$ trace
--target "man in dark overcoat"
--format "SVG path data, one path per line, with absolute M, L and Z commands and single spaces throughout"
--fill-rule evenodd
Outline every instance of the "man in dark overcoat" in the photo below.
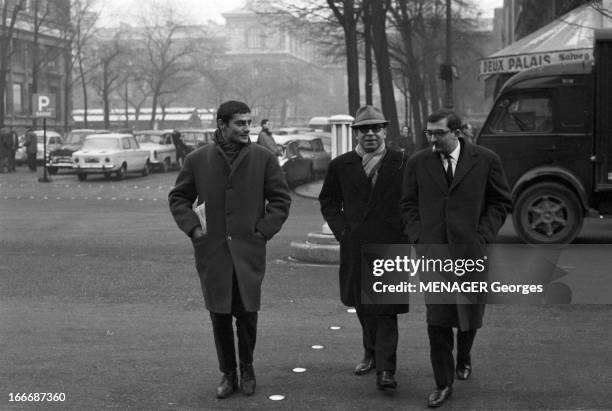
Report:
M 364 357 L 354 370 L 360 376 L 376 368 L 378 388 L 396 388 L 395 374 L 398 337 L 397 314 L 408 312 L 408 304 L 361 304 L 361 247 L 366 244 L 390 244 L 403 242 L 399 206 L 402 179 L 406 156 L 385 146 L 387 120 L 378 108 L 371 106 L 365 106 L 358 109 L 355 120 L 352 126 L 356 133 L 358 144 L 354 150 L 339 156 L 331 161 L 319 198 L 322 214 L 340 245 L 340 263 L 339 276 L 341 301 L 347 306 L 355 307 L 362 328 Z
M 432 146 L 414 154 L 408 161 L 404 174 L 402 198 L 400 208 L 406 235 L 410 243 L 425 247 L 432 245 L 447 244 L 451 258 L 478 258 L 483 256 L 487 244 L 493 242 L 511 207 L 511 196 L 507 181 L 499 158 L 494 152 L 463 139 L 461 119 L 451 111 L 441 110 L 428 117 L 426 134 Z M 485 306 L 478 298 L 474 304 L 427 304 L 427 318 L 431 360 L 437 387 L 427 400 L 430 407 L 438 407 L 451 396 L 454 374 L 461 380 L 468 379 L 472 370 L 470 353 L 477 329 L 481 327 Z M 453 356 L 453 327 L 457 328 L 457 358 L 456 369 Z M 457 301 L 465 302 L 459 294 Z
M 213 144 L 206 145 L 188 154 L 169 197 L 170 209 L 179 228 L 190 237 L 194 248 L 196 266 L 200 279 L 206 307 L 210 312 L 220 369 L 224 375 L 217 389 L 217 398 L 225 398 L 238 388 L 238 382 L 232 317 L 236 318 L 240 367 L 240 387 L 245 395 L 253 394 L 255 387 L 255 376 L 253 368 L 253 355 L 256 339 L 258 312 L 260 305 L 261 288 L 266 266 L 266 244 L 280 229 L 288 216 L 291 200 L 286 182 L 276 157 L 266 149 L 256 144 L 250 144 L 249 131 L 251 120 L 249 107 L 241 102 L 229 101 L 222 104 L 217 111 L 217 127 Z M 196 199 L 198 206 L 195 212 L 192 206 Z

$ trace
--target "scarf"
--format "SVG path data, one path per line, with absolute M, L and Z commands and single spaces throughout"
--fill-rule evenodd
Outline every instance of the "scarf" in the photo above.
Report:
M 381 165 L 381 162 L 386 153 L 386 147 L 384 141 L 382 143 L 376 151 L 368 153 L 363 148 L 359 143 L 355 149 L 356 153 L 362 158 L 362 165 L 365 173 L 367 177 L 371 182 L 373 187 L 375 183 L 378 175 L 378 171 Z
M 231 141 L 226 141 L 224 137 L 221 132 L 221 130 L 217 128 L 214 134 L 214 140 L 220 148 L 225 155 L 230 165 L 233 163 L 242 148 L 250 144 L 250 141 L 244 144 Z

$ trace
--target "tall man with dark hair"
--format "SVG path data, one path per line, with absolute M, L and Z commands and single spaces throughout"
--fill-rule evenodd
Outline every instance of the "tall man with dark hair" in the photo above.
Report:
M 267 119 L 262 119 L 261 124 L 262 128 L 258 136 L 257 143 L 265 147 L 277 156 L 281 154 L 280 150 L 275 141 L 270 130 L 270 121 Z
M 358 109 L 352 126 L 356 133 L 358 144 L 354 150 L 337 157 L 330 164 L 319 198 L 322 214 L 340 245 L 340 260 L 339 279 L 341 300 L 345 305 L 355 307 L 362 329 L 364 356 L 355 369 L 355 374 L 362 375 L 375 369 L 377 373 L 376 385 L 379 389 L 396 388 L 395 372 L 398 337 L 397 314 L 408 312 L 408 304 L 361 304 L 361 246 L 367 244 L 390 244 L 403 242 L 399 206 L 402 179 L 406 156 L 385 146 L 387 120 L 379 109 L 372 106 L 365 106 Z
M 281 228 L 288 215 L 291 201 L 288 188 L 278 161 L 272 153 L 257 144 L 250 144 L 249 131 L 251 121 L 250 110 L 246 104 L 236 101 L 227 101 L 219 106 L 214 142 L 188 154 L 169 197 L 170 209 L 180 229 L 191 238 L 206 307 L 210 312 L 219 365 L 223 377 L 216 393 L 218 398 L 226 398 L 238 388 L 238 381 L 232 317 L 236 317 L 236 327 L 240 365 L 240 387 L 245 395 L 253 395 L 255 388 L 255 376 L 253 366 L 253 354 L 256 340 L 258 312 L 260 307 L 261 287 L 266 265 L 266 244 Z M 196 199 L 198 206 L 194 212 L 192 206 Z
M 407 163 L 403 181 L 403 190 L 400 208 L 406 236 L 410 242 L 426 249 L 430 245 L 447 244 L 453 258 L 477 258 L 476 254 L 483 255 L 487 245 L 493 241 L 504 222 L 511 205 L 510 191 L 499 157 L 488 149 L 472 144 L 461 136 L 461 119 L 451 111 L 441 110 L 430 115 L 427 121 L 426 135 L 431 146 L 414 154 Z M 428 399 L 428 407 L 439 407 L 450 397 L 455 374 L 459 380 L 467 380 L 471 374 L 472 366 L 470 353 L 477 329 L 481 327 L 485 304 L 478 300 L 472 304 L 434 304 L 427 300 L 427 319 L 431 361 L 437 387 Z M 453 357 L 453 327 L 457 328 L 457 363 Z

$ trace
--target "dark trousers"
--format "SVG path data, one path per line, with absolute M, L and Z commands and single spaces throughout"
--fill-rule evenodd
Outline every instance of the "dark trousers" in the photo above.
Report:
M 27 153 L 27 160 L 29 168 L 32 171 L 36 171 L 37 166 L 36 159 L 36 153 Z
M 236 331 L 238 339 L 238 351 L 241 367 L 253 364 L 253 354 L 256 342 L 258 313 L 245 311 L 238 289 L 236 280 L 234 276 L 232 299 L 232 312 L 229 314 L 210 312 L 214 337 L 219 364 L 219 368 L 222 373 L 229 373 L 234 372 L 237 368 L 232 317 L 236 317 Z
M 8 161 L 8 170 L 9 172 L 16 171 L 16 162 L 15 158 L 16 150 L 12 149 L 11 149 L 9 154 Z
M 436 384 L 439 387 L 452 385 L 454 381 L 455 363 L 453 356 L 454 335 L 452 327 L 444 327 L 428 325 L 428 332 L 430 344 L 430 356 Z M 477 329 L 465 331 L 457 331 L 457 364 L 463 365 L 467 364 L 471 364 L 470 352 L 474 341 Z
M 394 373 L 396 369 L 396 354 L 398 342 L 398 326 L 396 314 L 384 315 L 364 315 L 362 311 L 357 308 L 357 315 L 362 327 L 363 344 L 366 356 L 374 357 L 376 365 L 377 372 L 384 371 L 390 371 Z

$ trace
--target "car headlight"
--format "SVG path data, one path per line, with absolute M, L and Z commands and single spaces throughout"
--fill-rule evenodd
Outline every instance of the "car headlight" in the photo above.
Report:
M 79 158 L 77 157 L 78 158 L 74 158 L 73 160 L 75 163 L 79 163 Z

